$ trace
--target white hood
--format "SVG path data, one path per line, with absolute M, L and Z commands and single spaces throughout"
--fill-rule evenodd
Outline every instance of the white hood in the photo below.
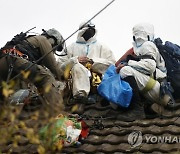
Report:
M 89 24 L 90 24 L 90 25 L 94 23 L 90 22 L 87 23 L 87 20 L 83 22 L 79 25 L 79 29 L 80 29 L 77 36 L 77 42 L 82 43 L 91 43 L 96 41 L 97 31 L 97 29 L 95 29 L 95 35 L 88 40 L 87 41 L 81 36 L 85 33 L 84 32 L 89 28 L 85 26 Z M 83 27 L 82 29 L 80 28 Z
M 138 39 L 139 38 L 145 41 L 148 41 L 148 34 L 149 36 L 150 41 L 153 41 L 154 39 L 154 26 L 152 24 L 146 23 L 141 23 L 136 25 L 135 25 L 132 30 L 133 34 L 134 37 L 135 35 L 135 39 Z

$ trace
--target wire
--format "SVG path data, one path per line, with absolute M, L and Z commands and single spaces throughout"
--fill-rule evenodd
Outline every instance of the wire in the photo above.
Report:
M 59 44 L 56 46 L 51 49 L 53 50 L 51 50 L 47 53 L 39 58 L 38 60 L 33 63 L 30 64 L 32 65 L 30 65 L 25 69 L 23 70 L 26 71 L 31 68 L 31 67 L 39 62 L 52 52 L 54 51 L 60 46 L 64 43 L 65 43 L 65 41 L 72 37 L 72 36 L 80 30 L 80 28 L 78 29 L 65 39 Z M 109 3 L 98 12 L 86 22 L 83 26 L 85 25 L 97 16 L 109 6 L 116 0 L 113 0 Z M 9 80 L 12 80 L 16 78 L 22 74 L 20 73 L 18 74 Z M 34 29 L 33 27 L 32 29 Z

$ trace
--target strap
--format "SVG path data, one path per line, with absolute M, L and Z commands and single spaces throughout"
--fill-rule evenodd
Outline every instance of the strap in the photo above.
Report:
M 140 55 L 142 56 L 137 56 L 137 58 L 142 59 L 151 59 L 155 61 L 156 61 L 153 56 L 149 55 Z
M 8 74 L 6 82 L 8 83 L 12 74 L 14 66 L 14 62 L 16 61 L 16 58 L 14 58 L 8 54 L 6 57 L 6 59 L 9 69 L 8 70 Z
M 25 40 L 23 41 L 17 45 L 16 44 L 16 48 L 22 52 L 23 54 L 27 55 L 29 60 L 31 61 L 35 61 L 41 57 L 41 55 L 39 49 L 37 48 L 27 40 Z
M 28 59 L 28 56 L 22 53 L 22 52 L 15 48 L 15 46 L 12 48 L 3 49 L 2 52 L 5 54 L 16 56 L 18 56 L 23 58 Z
M 156 83 L 156 79 L 155 81 L 154 79 L 150 77 L 150 78 L 145 87 L 141 92 L 141 93 L 145 94 L 146 93 L 154 87 Z

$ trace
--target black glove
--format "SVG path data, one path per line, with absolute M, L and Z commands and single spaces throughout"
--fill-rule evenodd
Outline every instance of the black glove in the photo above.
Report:
M 128 62 L 130 60 L 139 61 L 141 59 L 136 56 L 131 55 L 127 55 L 126 62 Z
M 158 49 L 163 49 L 163 43 L 161 39 L 160 38 L 156 38 L 154 41 L 154 42 Z

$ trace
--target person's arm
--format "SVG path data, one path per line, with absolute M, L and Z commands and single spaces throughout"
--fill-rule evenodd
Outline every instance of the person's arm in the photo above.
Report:
M 131 48 L 118 60 L 115 64 L 115 65 L 117 68 L 119 64 L 123 61 L 125 61 L 128 55 L 134 55 L 134 51 L 133 48 Z
M 156 62 L 157 52 L 154 46 L 150 44 L 148 44 L 141 48 L 139 55 L 141 55 L 141 57 L 143 57 L 143 56 L 147 58 L 141 58 L 140 57 L 139 61 L 134 60 L 130 60 L 128 61 L 128 65 L 132 67 L 141 72 L 142 70 L 142 72 L 146 72 L 147 74 L 151 74 L 155 71 L 156 67 Z
M 127 65 L 127 62 L 125 62 L 127 59 L 128 55 L 130 55 L 134 56 L 135 55 L 134 52 L 133 48 L 131 48 L 115 63 L 116 68 L 116 72 L 119 73 L 120 69 L 126 65 Z
M 37 43 L 34 45 L 37 47 L 38 47 L 42 56 L 45 55 L 46 55 L 42 61 L 42 64 L 48 68 L 55 76 L 58 80 L 61 80 L 62 78 L 62 72 L 60 68 L 60 64 L 57 62 L 53 52 L 49 52 L 52 50 L 52 47 L 50 43 L 46 37 L 42 36 L 38 36 L 34 37 L 36 39 Z
M 96 50 L 96 46 L 93 53 L 94 55 L 89 58 L 93 60 L 95 64 L 98 63 L 102 64 L 107 65 L 115 64 L 116 60 L 115 61 L 115 57 L 113 53 L 106 45 L 102 44 L 100 46 L 100 43 L 98 48 L 98 45 Z

